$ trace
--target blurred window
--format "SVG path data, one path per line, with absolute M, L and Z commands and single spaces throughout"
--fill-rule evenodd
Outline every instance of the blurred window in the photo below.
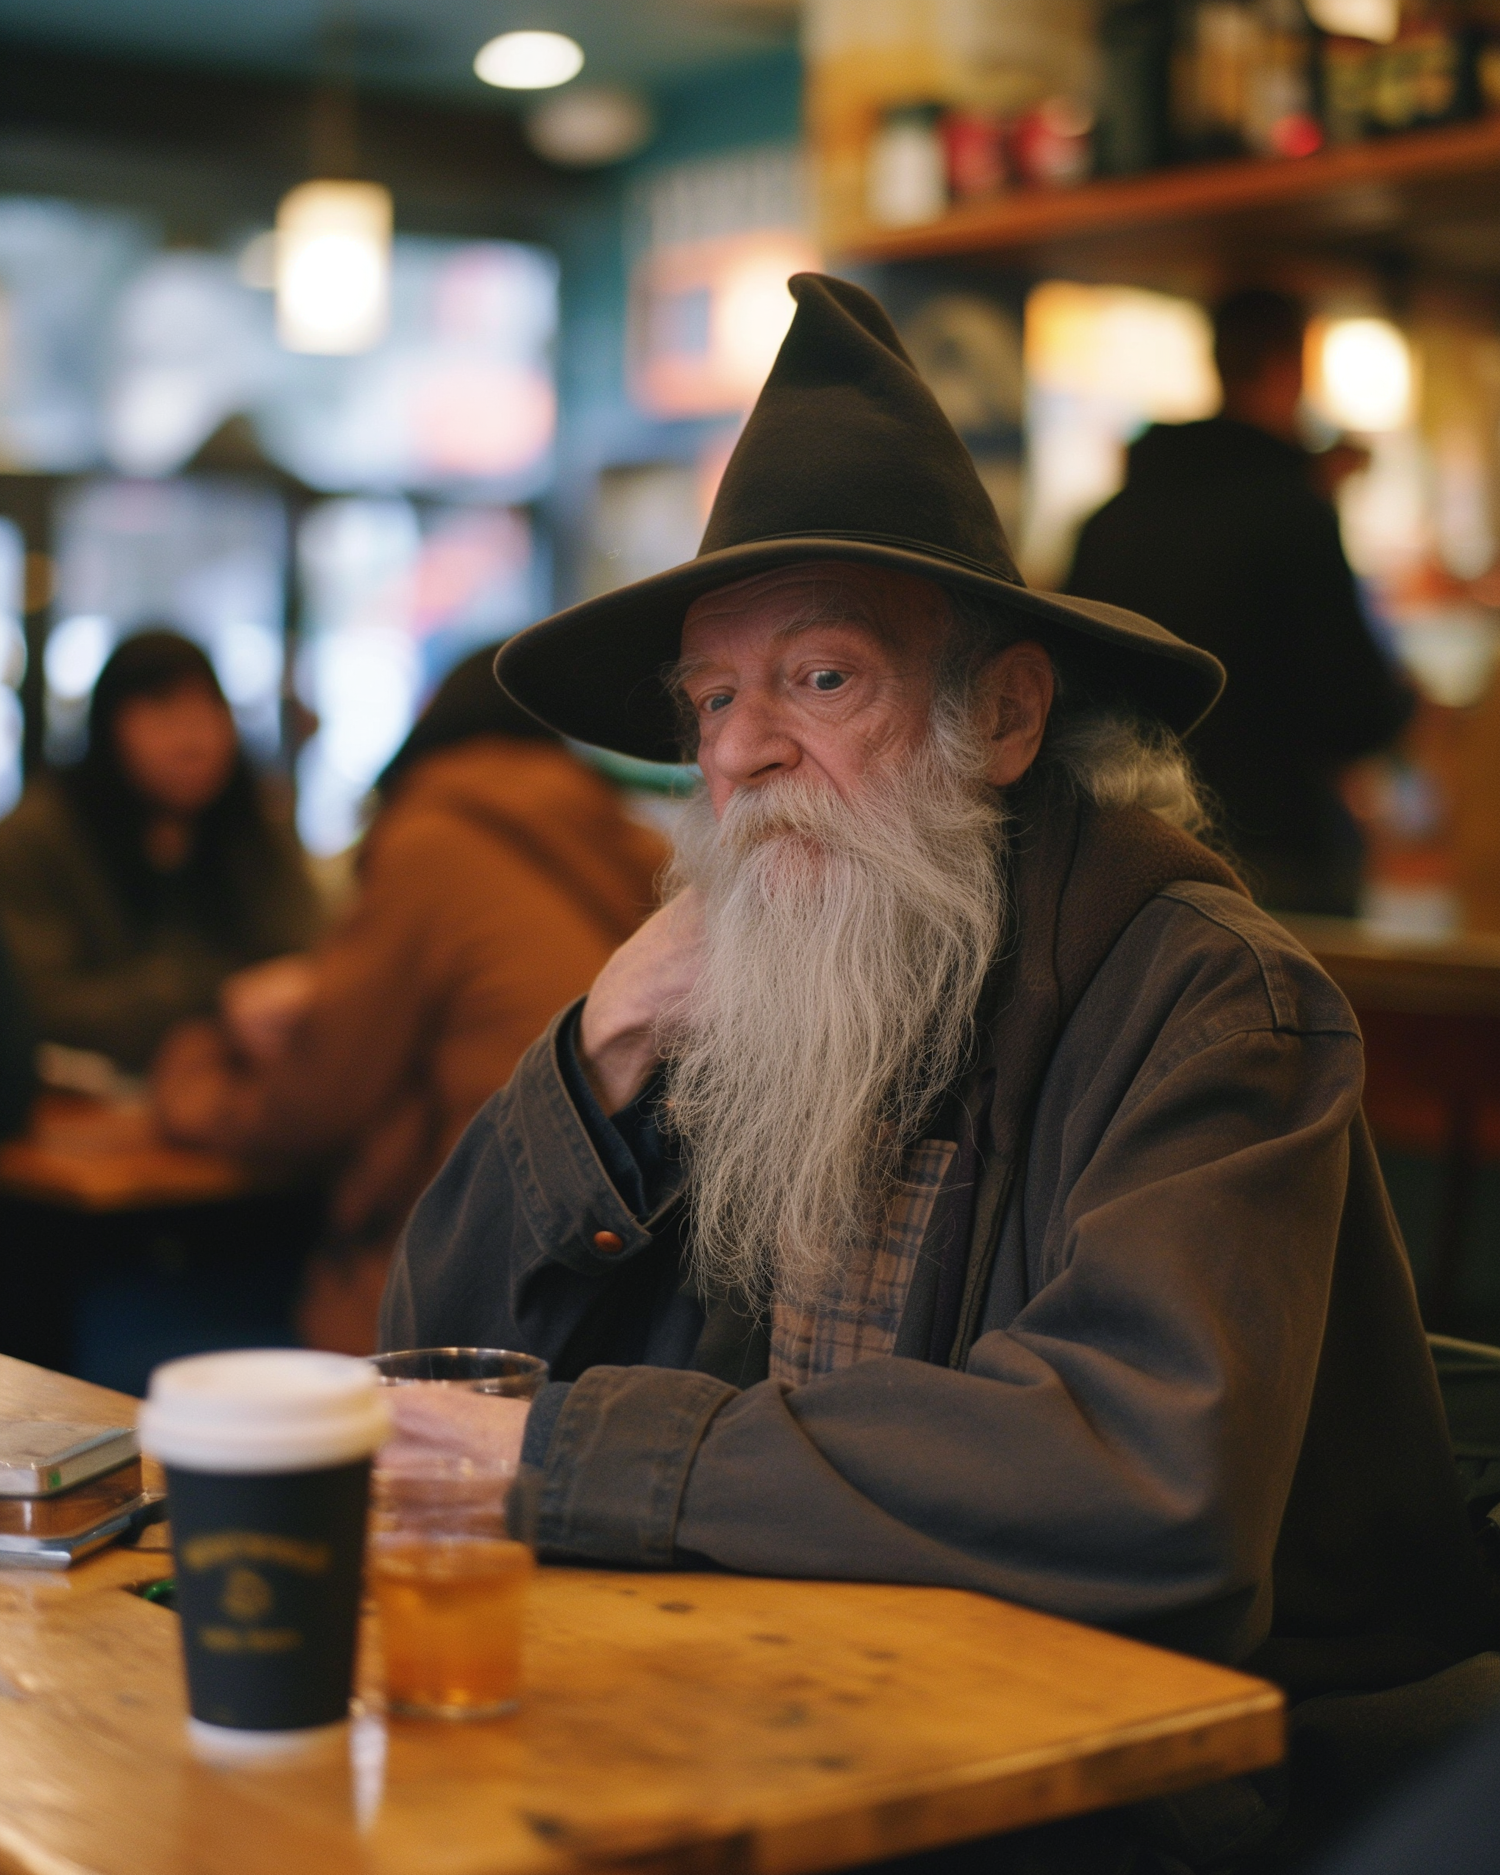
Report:
M 175 251 L 153 255 L 118 297 L 104 429 L 112 461 L 129 472 L 159 474 L 180 468 L 229 415 L 248 413 L 270 459 L 313 488 L 331 491 L 482 492 L 504 501 L 528 499 L 547 483 L 556 416 L 551 350 L 556 324 L 556 263 L 540 249 L 502 242 L 457 242 L 398 236 L 394 244 L 390 327 L 381 343 L 355 356 L 295 355 L 279 346 L 258 235 L 238 257 Z
M 530 499 L 548 483 L 556 419 L 556 398 L 551 356 L 557 320 L 557 269 L 553 257 L 537 248 L 502 242 L 461 243 L 397 236 L 393 249 L 391 318 L 388 336 L 374 349 L 354 357 L 278 356 L 281 377 L 253 409 L 268 454 L 307 484 L 324 490 L 481 494 L 505 502 Z M 269 324 L 270 295 L 260 303 Z
M 0 450 L 9 468 L 63 473 L 98 466 L 104 458 L 103 414 L 112 311 L 130 276 L 148 260 L 156 236 L 147 222 L 125 213 L 55 201 L 0 197 Z
M 542 605 L 545 568 L 524 513 L 511 509 L 413 503 L 403 498 L 344 498 L 321 503 L 308 514 L 299 533 L 298 554 L 305 598 L 303 641 L 296 674 L 297 692 L 319 720 L 298 764 L 298 825 L 305 844 L 320 856 L 340 851 L 356 837 L 369 787 L 404 738 L 421 703 L 455 661 L 476 645 L 504 636 L 533 619 Z
M 801 153 L 775 145 L 657 169 L 635 185 L 627 207 L 627 245 L 631 252 L 628 348 L 632 397 L 642 412 L 661 420 L 746 412 L 754 402 L 795 311 L 785 284 L 789 275 L 819 266 L 818 250 L 807 230 L 808 211 Z
M 59 490 L 55 520 L 57 588 L 44 660 L 46 752 L 55 760 L 80 752 L 92 684 L 115 642 L 150 619 L 180 628 L 208 650 L 249 745 L 263 757 L 279 750 L 288 560 L 285 499 L 271 476 L 180 473 L 229 419 L 246 418 L 267 464 L 334 498 L 307 511 L 296 566 L 307 583 L 306 638 L 296 684 L 322 724 L 300 760 L 303 829 L 318 852 L 348 844 L 370 781 L 402 738 L 425 695 L 462 652 L 534 619 L 549 601 L 548 563 L 517 503 L 532 500 L 550 481 L 556 413 L 557 264 L 545 249 L 519 243 L 398 236 L 393 244 L 390 325 L 382 341 L 358 356 L 294 355 L 278 345 L 273 314 L 274 234 L 263 230 L 226 253 L 160 248 L 158 231 L 139 217 L 52 201 L 0 197 L 0 453 L 18 470 L 116 470 Z M 6 610 L 12 538 L 0 530 L 0 803 L 12 792 L 21 639 Z
M 552 351 L 557 323 L 557 261 L 540 247 L 501 241 L 458 241 L 398 235 L 393 247 L 391 319 L 385 339 L 360 356 L 296 356 L 277 344 L 266 233 L 240 243 L 236 255 L 158 247 L 159 232 L 137 215 L 43 199 L 0 197 L 0 449 L 13 469 L 66 472 L 110 466 L 131 475 L 166 475 L 180 470 L 229 415 L 248 414 L 270 459 L 318 490 L 482 494 L 503 502 L 531 499 L 548 481 L 556 416 Z
M 8 813 L 20 796 L 21 778 L 22 712 L 18 692 L 26 667 L 26 644 L 23 625 L 25 578 L 24 540 L 19 529 L 11 520 L 0 518 L 0 815 Z
M 90 479 L 62 492 L 55 515 L 57 582 L 51 630 L 44 653 L 47 752 L 51 760 L 70 760 L 82 751 L 88 702 L 100 668 L 119 638 L 148 623 L 162 623 L 195 639 L 208 652 L 246 743 L 262 757 L 277 750 L 283 650 L 286 526 L 281 498 L 269 490 L 235 477 L 197 476 L 159 481 Z
M 179 470 L 225 419 L 242 411 L 258 411 L 286 385 L 288 359 L 276 346 L 267 297 L 244 288 L 229 258 L 206 252 L 173 250 L 151 256 L 124 287 L 113 307 L 109 371 L 103 414 L 105 448 L 112 464 L 127 474 L 157 476 Z

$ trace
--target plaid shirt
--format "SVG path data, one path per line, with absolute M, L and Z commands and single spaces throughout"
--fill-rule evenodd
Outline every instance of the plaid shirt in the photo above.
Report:
M 958 1148 L 951 1140 L 926 1139 L 917 1142 L 908 1155 L 884 1239 L 853 1263 L 839 1292 L 808 1307 L 772 1306 L 769 1376 L 796 1385 L 865 1360 L 890 1356 L 937 1197 Z

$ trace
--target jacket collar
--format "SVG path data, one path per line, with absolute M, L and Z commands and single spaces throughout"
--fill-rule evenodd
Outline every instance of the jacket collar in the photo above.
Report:
M 976 1193 L 964 1291 L 950 1364 L 962 1366 L 984 1311 L 1004 1216 L 1024 1154 L 1037 1098 L 1063 1030 L 1116 941 L 1145 905 L 1169 884 L 1186 881 L 1218 885 L 1249 896 L 1229 866 L 1202 844 L 1139 807 L 1101 808 L 1081 800 L 1054 775 L 1030 781 L 1013 796 L 1009 867 L 1012 941 L 997 963 L 987 994 L 979 1070 L 996 1069 L 988 1119 L 988 1146 Z M 1022 1273 L 1008 1273 L 1020 1307 Z

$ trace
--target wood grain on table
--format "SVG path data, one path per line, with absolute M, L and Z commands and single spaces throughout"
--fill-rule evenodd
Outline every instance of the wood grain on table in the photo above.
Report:
M 118 1105 L 89 1096 L 46 1091 L 37 1098 L 27 1131 L 20 1138 L 0 1143 L 0 1193 L 87 1211 L 111 1211 L 214 1202 L 244 1195 L 254 1188 L 253 1176 L 243 1163 L 222 1154 L 173 1145 L 161 1139 L 145 1104 Z
M 1261 1681 L 961 1591 L 736 1577 L 542 1569 L 530 1600 L 523 1710 L 512 1719 L 464 1724 L 383 1719 L 376 1699 L 351 1728 L 348 1749 L 304 1766 L 226 1771 L 195 1763 L 187 1752 L 175 1616 L 120 1589 L 168 1571 L 169 1556 L 115 1550 L 61 1577 L 0 1576 L 0 1868 L 35 1875 L 545 1875 L 606 1868 L 745 1875 L 805 1875 L 1177 1789 L 1273 1763 L 1282 1751 L 1281 1695 Z M 118 1416 L 133 1402 L 0 1361 L 0 1410 Z

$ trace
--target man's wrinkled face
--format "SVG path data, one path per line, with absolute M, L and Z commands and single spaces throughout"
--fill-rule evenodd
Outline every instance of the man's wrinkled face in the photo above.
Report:
M 970 1038 L 973 1013 L 1003 929 L 1003 803 L 991 787 L 990 711 L 937 691 L 952 616 L 941 590 L 918 577 L 829 563 L 771 573 L 704 597 L 686 621 L 677 685 L 693 709 L 706 788 L 678 822 L 676 881 L 699 894 L 703 931 L 694 985 L 663 1026 L 667 1099 L 689 1172 L 694 1272 L 703 1287 L 805 1302 L 839 1287 L 855 1259 L 878 1244 L 905 1150 L 948 1086 Z
M 838 563 L 817 563 L 774 571 L 710 593 L 691 606 L 684 625 L 677 681 L 697 724 L 697 757 L 716 816 L 738 789 L 753 789 L 796 775 L 805 785 L 826 787 L 849 799 L 874 772 L 896 765 L 922 742 L 928 731 L 936 665 L 949 628 L 945 599 L 935 583 L 902 573 Z

